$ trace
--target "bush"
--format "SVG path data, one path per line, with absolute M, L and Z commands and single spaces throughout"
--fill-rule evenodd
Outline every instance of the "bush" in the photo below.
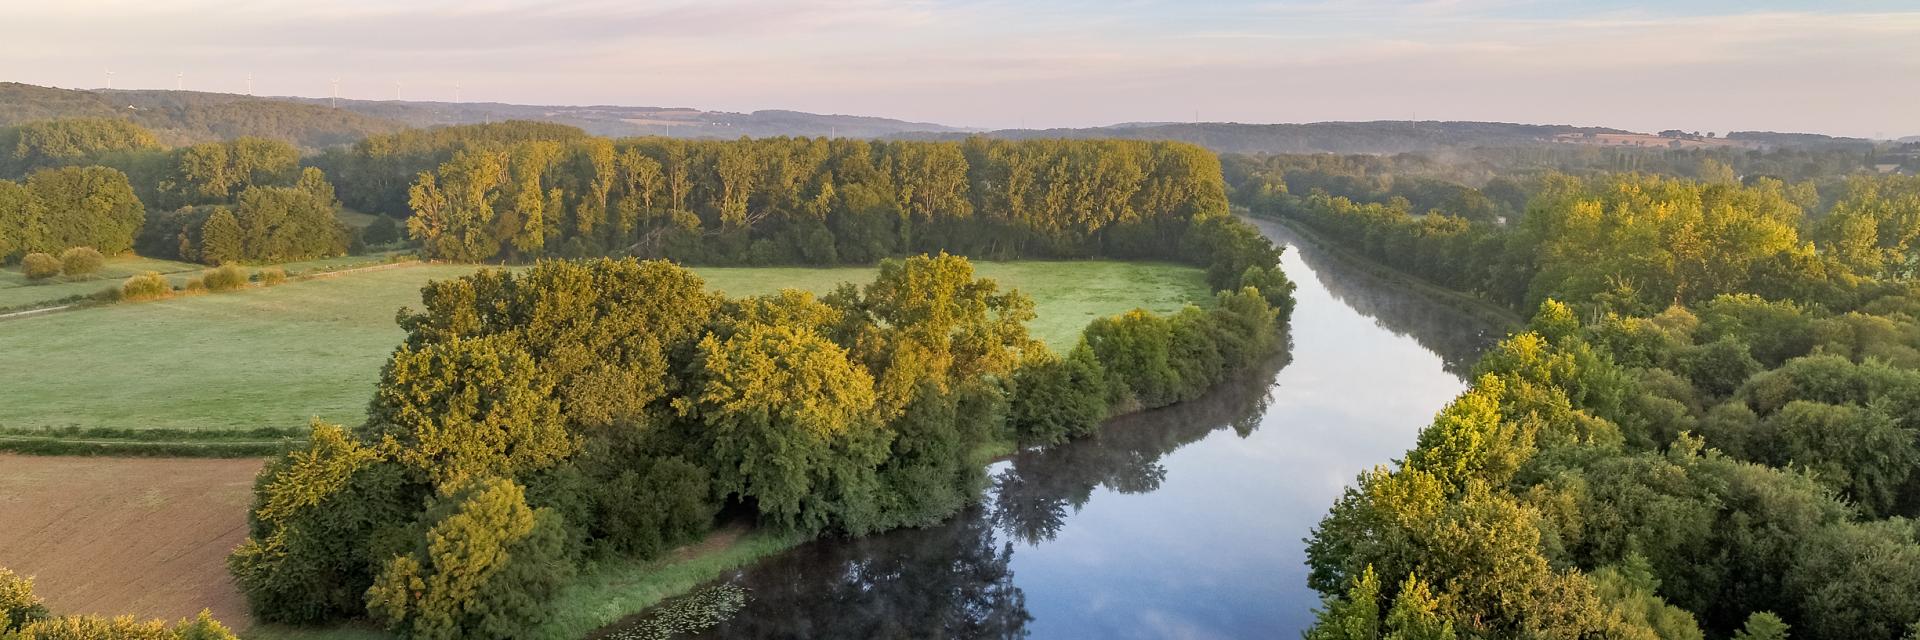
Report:
M 68 249 L 60 255 L 61 272 L 68 276 L 80 276 L 89 275 L 97 272 L 104 266 L 105 258 L 100 252 L 90 247 L 74 247 Z
M 196 277 L 189 280 L 183 285 L 182 290 L 185 294 L 195 295 L 204 294 L 209 292 L 204 280 Z
M 247 270 L 237 265 L 227 264 L 206 272 L 202 278 L 208 290 L 216 292 L 235 290 L 248 284 L 249 278 Z
M 137 301 L 158 299 L 168 297 L 172 292 L 172 286 L 165 277 L 156 272 L 149 271 L 129 278 L 120 287 L 120 299 L 127 301 Z
M 0 567 L 0 636 L 3 636 L 27 624 L 48 617 L 48 611 L 33 591 L 32 578 L 22 577 L 3 567 Z
M 259 271 L 255 274 L 258 280 L 263 286 L 272 286 L 282 284 L 287 281 L 287 275 L 283 268 L 276 267 L 270 267 Z
M 29 253 L 22 259 L 22 270 L 26 277 L 33 280 L 39 280 L 51 277 L 60 273 L 62 266 L 61 261 L 53 256 L 45 253 Z
M 1108 414 L 1109 384 L 1106 375 L 1092 349 L 1083 341 L 1064 358 L 1050 356 L 1029 360 L 1016 374 L 1009 421 L 1016 437 L 1024 445 L 1048 445 L 1091 434 Z

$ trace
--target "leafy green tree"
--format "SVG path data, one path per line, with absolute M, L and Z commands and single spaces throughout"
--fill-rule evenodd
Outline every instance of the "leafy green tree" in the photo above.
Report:
M 1051 445 L 1092 434 L 1107 415 L 1109 394 L 1107 373 L 1089 346 L 1083 340 L 1063 358 L 1050 355 L 1031 359 L 1024 363 L 1014 377 L 1010 421 L 1014 433 L 1022 444 Z
M 391 451 L 394 459 L 441 487 L 459 485 L 472 478 L 495 476 L 514 477 L 551 466 L 575 452 L 576 442 L 563 426 L 559 402 L 554 398 L 553 383 L 529 355 L 506 336 L 488 336 L 398 349 L 387 364 L 371 405 L 366 435 Z
M 697 423 L 695 445 L 706 452 L 716 476 L 716 491 L 753 498 L 764 521 L 786 528 L 815 532 L 838 523 L 864 524 L 873 515 L 873 469 L 886 454 L 874 414 L 875 394 L 871 377 L 848 359 L 845 350 L 813 332 L 784 326 L 753 326 L 722 341 L 710 336 L 699 342 L 693 392 L 674 403 L 682 416 Z
M 91 166 L 87 167 L 65 167 L 38 171 L 28 177 L 25 186 L 37 204 L 32 210 L 40 215 L 39 220 L 28 225 L 35 233 L 24 248 L 31 251 L 51 252 L 78 246 L 90 246 L 107 255 L 116 255 L 132 249 L 134 237 L 145 222 L 144 207 L 134 193 L 125 174 L 110 168 Z
M 197 253 L 198 260 L 204 263 L 216 265 L 240 261 L 247 257 L 243 244 L 243 233 L 238 220 L 230 209 L 222 207 L 214 210 L 207 218 L 200 230 L 200 242 Z
M 406 638 L 437 639 L 474 638 L 506 639 L 523 637 L 552 615 L 551 600 L 571 574 L 571 566 L 564 558 L 565 523 L 550 509 L 534 509 L 527 506 L 524 489 L 508 479 L 475 479 L 441 498 L 427 511 L 417 541 L 408 553 L 388 559 L 366 594 L 368 612 Z
M 341 427 L 315 422 L 306 446 L 269 463 L 256 481 L 248 538 L 228 557 L 228 566 L 255 616 L 264 621 L 297 624 L 315 624 L 357 616 L 365 612 L 363 596 L 402 532 L 413 520 L 428 488 L 407 478 L 403 469 Z
M 1733 636 L 1734 640 L 1788 640 L 1790 627 L 1775 614 L 1763 611 L 1752 614 L 1741 628 Z

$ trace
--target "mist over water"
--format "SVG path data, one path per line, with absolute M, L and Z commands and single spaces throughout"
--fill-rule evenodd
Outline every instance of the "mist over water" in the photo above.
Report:
M 990 487 L 981 504 L 936 527 L 811 543 L 723 578 L 748 590 L 751 600 L 735 615 L 704 638 L 953 637 L 1257 638 L 1294 637 L 1309 624 L 1319 596 L 1306 587 L 1304 538 L 1359 471 L 1404 453 L 1433 414 L 1466 386 L 1463 377 L 1476 356 L 1499 337 L 1484 322 L 1383 280 L 1339 258 L 1305 248 L 1284 227 L 1257 222 L 1276 242 L 1290 245 L 1282 265 L 1299 287 L 1289 350 L 1196 401 L 1112 420 L 1097 437 L 1018 455 L 989 469 Z

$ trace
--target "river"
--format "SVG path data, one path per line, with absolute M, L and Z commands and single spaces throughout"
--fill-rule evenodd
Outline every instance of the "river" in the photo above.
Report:
M 1477 355 L 1500 337 L 1492 326 L 1333 256 L 1305 247 L 1283 226 L 1256 221 L 1276 242 L 1289 245 L 1282 267 L 1298 285 L 1288 351 L 1195 402 L 1114 419 L 1094 438 L 1016 456 L 989 469 L 992 485 L 980 505 L 939 526 L 858 538 L 818 540 L 736 572 L 721 581 L 746 588 L 745 606 L 704 638 L 1295 638 L 1311 623 L 1318 596 L 1306 586 L 1304 538 L 1359 471 L 1403 455 L 1432 415 L 1466 386 L 1463 377 Z

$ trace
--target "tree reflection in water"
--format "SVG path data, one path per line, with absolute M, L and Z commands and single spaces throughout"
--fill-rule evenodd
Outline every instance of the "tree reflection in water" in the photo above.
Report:
M 1158 489 L 1167 476 L 1160 458 L 1223 427 L 1245 437 L 1260 425 L 1275 375 L 1288 359 L 1284 353 L 1222 385 L 1200 400 L 1111 420 L 1096 437 L 1023 453 L 993 467 L 993 483 L 982 503 L 937 526 L 857 538 L 816 541 L 736 573 L 725 580 L 748 589 L 751 600 L 735 617 L 700 636 L 715 638 L 1024 638 L 1032 618 L 1009 565 L 1018 543 L 1032 545 L 1047 542 L 1101 487 L 1121 493 L 1145 493 Z

